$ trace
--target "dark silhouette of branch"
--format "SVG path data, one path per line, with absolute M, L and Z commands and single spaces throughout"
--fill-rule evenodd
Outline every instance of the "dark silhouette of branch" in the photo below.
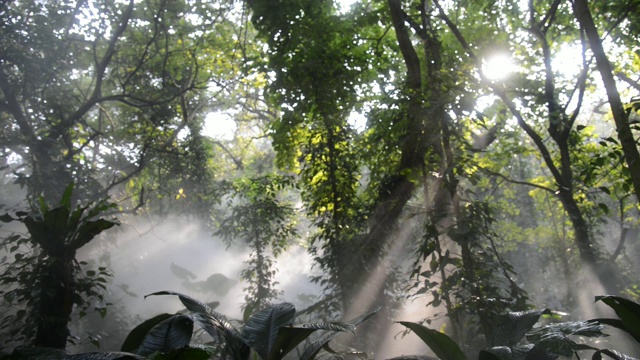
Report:
M 503 174 L 486 169 L 483 168 L 482 171 L 490 175 L 498 177 L 510 183 L 529 186 L 534 187 L 554 194 L 558 191 L 557 190 L 549 188 L 545 186 L 525 181 L 513 179 Z
M 623 72 L 619 72 L 615 75 L 619 78 L 624 81 L 632 87 L 637 90 L 640 91 L 640 82 L 636 81 L 633 80 L 624 73 Z

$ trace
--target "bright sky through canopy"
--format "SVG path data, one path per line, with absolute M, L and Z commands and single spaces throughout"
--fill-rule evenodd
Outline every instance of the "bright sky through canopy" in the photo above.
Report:
M 359 0 L 337 0 L 338 9 L 341 13 L 345 13 L 349 11 L 351 6 L 352 5 L 358 1 Z
M 482 70 L 485 76 L 491 80 L 500 80 L 504 79 L 509 75 L 517 70 L 517 66 L 516 66 L 511 58 L 508 54 L 496 54 L 489 57 L 484 61 L 483 65 Z

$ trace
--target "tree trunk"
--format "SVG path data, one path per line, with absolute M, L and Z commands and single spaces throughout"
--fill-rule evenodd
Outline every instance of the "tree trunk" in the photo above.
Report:
M 34 346 L 65 349 L 69 334 L 68 325 L 73 307 L 74 282 L 72 261 L 68 261 L 63 257 L 51 257 L 43 270 L 43 274 L 41 278 L 41 288 L 39 296 L 39 308 L 37 309 L 38 323 Z
M 590 229 L 588 224 L 576 202 L 571 191 L 561 187 L 558 195 L 562 204 L 570 219 L 574 232 L 574 241 L 578 249 L 583 265 L 592 271 L 608 294 L 616 294 L 623 288 L 620 272 L 616 270 L 615 265 L 603 256 L 603 253 L 597 244 L 593 241 Z
M 576 17 L 586 34 L 595 57 L 597 68 L 602 78 L 615 123 L 617 132 L 629 171 L 637 200 L 640 202 L 640 155 L 628 121 L 628 116 L 624 109 L 615 81 L 612 67 L 607 57 L 586 0 L 574 0 L 574 12 Z

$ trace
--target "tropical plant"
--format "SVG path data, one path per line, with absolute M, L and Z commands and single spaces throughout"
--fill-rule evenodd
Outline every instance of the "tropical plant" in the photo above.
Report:
M 16 350 L 8 359 L 43 359 L 47 358 L 69 360 L 148 359 L 176 360 L 181 359 L 208 359 L 212 357 L 225 359 L 246 360 L 255 355 L 264 360 L 281 360 L 316 331 L 326 331 L 322 335 L 305 345 L 300 355 L 300 359 L 310 360 L 315 358 L 322 349 L 340 333 L 355 331 L 355 327 L 375 314 L 377 309 L 347 322 L 315 323 L 294 324 L 296 314 L 295 307 L 289 303 L 276 304 L 256 312 L 252 315 L 242 328 L 238 329 L 223 316 L 215 311 L 208 305 L 186 295 L 169 291 L 160 291 L 146 296 L 176 295 L 189 312 L 174 314 L 160 314 L 136 326 L 127 337 L 120 352 L 110 352 L 67 355 L 62 352 L 41 348 L 28 348 Z M 194 331 L 194 323 L 198 324 L 213 340 L 211 344 L 192 345 L 191 342 Z
M 479 355 L 479 360 L 498 360 L 537 359 L 552 360 L 562 356 L 567 357 L 578 356 L 578 351 L 593 351 L 592 360 L 600 360 L 604 354 L 615 360 L 635 360 L 635 358 L 610 349 L 602 349 L 580 342 L 575 341 L 576 337 L 587 338 L 608 336 L 603 332 L 605 325 L 613 326 L 630 334 L 640 344 L 640 304 L 618 296 L 598 296 L 595 301 L 601 301 L 613 308 L 619 319 L 595 319 L 584 321 L 569 321 L 549 323 L 543 326 L 534 327 L 541 317 L 560 317 L 548 309 L 508 313 L 496 319 L 492 340 L 492 347 L 481 351 Z M 420 337 L 441 360 L 464 360 L 468 359 L 467 355 L 462 351 L 460 346 L 444 333 L 426 327 L 420 324 L 411 322 L 399 322 Z
M 243 280 L 247 282 L 245 297 L 245 309 L 248 314 L 262 309 L 278 296 L 274 281 L 275 269 L 275 260 L 271 258 L 270 254 L 275 258 L 289 247 L 290 240 L 297 235 L 293 218 L 294 210 L 290 204 L 281 201 L 279 197 L 284 190 L 294 185 L 293 178 L 288 176 L 268 175 L 250 179 L 241 178 L 221 185 L 227 189 L 229 211 L 220 222 L 214 235 L 220 235 L 229 245 L 235 240 L 240 240 L 250 248 L 251 252 L 249 260 L 245 261 L 246 267 L 241 273 Z
M 494 326 L 494 319 L 506 311 L 522 311 L 529 308 L 527 293 L 513 280 L 516 275 L 512 266 L 501 257 L 495 245 L 496 233 L 491 229 L 494 219 L 490 204 L 476 201 L 462 205 L 456 224 L 449 229 L 448 236 L 460 246 L 462 252 L 459 256 L 447 249 L 435 224 L 425 224 L 423 246 L 418 247 L 412 276 L 413 298 L 428 298 L 427 306 L 438 308 L 443 304 L 455 339 L 465 344 L 466 349 L 482 348 L 489 344 Z M 423 320 L 429 324 L 439 315 L 435 315 Z
M 0 217 L 1 222 L 19 222 L 27 228 L 28 236 L 17 234 L 4 238 L 2 245 L 14 258 L 13 262 L 3 262 L 3 271 L 0 277 L 0 284 L 5 287 L 0 293 L 5 301 L 18 310 L 6 312 L 0 324 L 3 330 L 12 329 L 10 333 L 17 340 L 32 342 L 36 346 L 65 349 L 69 334 L 68 326 L 73 307 L 80 306 L 82 316 L 92 305 L 104 316 L 107 310 L 103 293 L 106 289 L 106 278 L 111 275 L 106 268 L 86 269 L 87 262 L 78 262 L 75 257 L 78 250 L 89 243 L 102 232 L 118 224 L 116 220 L 103 218 L 114 206 L 105 199 L 95 203 L 73 207 L 72 199 L 74 184 L 70 183 L 67 187 L 57 207 L 51 209 L 43 197 L 39 198 L 39 209 L 28 212 L 20 211 L 13 215 L 5 214 Z

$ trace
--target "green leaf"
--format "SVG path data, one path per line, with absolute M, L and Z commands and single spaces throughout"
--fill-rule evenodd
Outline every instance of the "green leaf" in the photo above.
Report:
M 284 326 L 291 325 L 295 317 L 295 308 L 293 304 L 287 303 L 280 303 L 254 313 L 250 318 L 243 328 L 243 337 L 248 345 L 254 349 L 262 359 L 267 359 L 273 348 L 280 328 Z
M 324 334 L 319 338 L 306 347 L 300 357 L 301 360 L 307 360 L 314 359 L 320 350 L 330 341 L 341 333 L 343 332 L 334 330 Z M 355 318 L 346 323 L 355 326 L 356 326 L 365 321 L 377 313 L 381 308 L 380 306 L 374 310 L 365 314 Z
M 158 352 L 166 353 L 172 350 L 182 348 L 189 345 L 193 332 L 193 321 L 190 315 L 175 315 L 154 326 L 146 335 L 136 353 L 143 356 L 147 356 L 153 353 Z
M 71 200 L 74 187 L 74 183 L 72 181 L 65 189 L 65 190 L 59 204 L 61 207 L 65 207 L 67 210 L 71 210 Z
M 131 352 L 137 350 L 141 345 L 147 333 L 155 326 L 163 321 L 172 317 L 173 315 L 166 313 L 164 313 L 147 320 L 135 327 L 127 336 L 122 345 L 120 350 L 126 352 Z
M 447 335 L 432 329 L 430 329 L 419 324 L 411 322 L 398 322 L 411 330 L 422 339 L 425 343 L 436 355 L 438 357 L 443 360 L 468 360 L 458 345 L 450 338 Z
M 602 354 L 606 354 L 607 355 L 611 358 L 617 360 L 638 360 L 638 359 L 621 353 L 615 350 L 603 349 L 602 349 L 595 352 L 592 357 L 592 360 L 601 360 L 603 359 Z
M 602 332 L 603 327 L 597 323 L 584 321 L 571 321 L 566 322 L 550 324 L 543 327 L 537 328 L 527 333 L 526 338 L 530 342 L 543 347 L 552 353 L 570 357 L 581 346 L 571 339 L 570 336 L 600 337 L 607 336 Z
M 208 305 L 181 293 L 169 291 L 160 291 L 145 296 L 145 299 L 150 296 L 167 295 L 173 295 L 177 296 L 186 308 L 195 314 L 194 319 L 198 324 L 201 327 L 218 342 L 224 347 L 224 351 L 232 357 L 236 359 L 246 359 L 250 353 L 250 349 L 237 329 L 227 321 L 225 317 L 212 310 Z
M 627 328 L 625 326 L 623 321 L 619 319 L 605 318 L 598 318 L 594 319 L 591 319 L 587 321 L 590 322 L 594 322 L 605 325 L 611 326 L 627 332 L 628 332 Z
M 277 338 L 267 359 L 270 360 L 277 360 L 281 359 L 303 341 L 318 329 L 299 327 L 295 326 L 293 327 L 284 327 L 280 328 Z
M 598 207 L 607 215 L 608 215 L 610 211 L 607 205 L 603 203 L 597 203 Z
M 609 195 L 611 194 L 611 193 L 608 187 L 602 186 L 598 188 L 600 189 L 600 190 Z
M 630 300 L 616 296 L 609 295 L 605 296 L 596 296 L 596 302 L 601 301 L 613 308 L 616 313 L 623 323 L 626 331 L 637 341 L 640 342 L 640 304 L 634 302 Z
M 313 333 L 319 330 L 326 330 L 334 332 L 355 332 L 355 326 L 347 323 L 331 322 L 333 323 L 312 323 L 300 324 L 293 326 L 281 327 L 268 359 L 271 360 L 277 360 L 283 357 Z
M 542 315 L 552 313 L 547 309 L 542 310 L 536 310 L 517 312 L 512 312 L 501 316 L 497 319 L 493 334 L 492 335 L 492 346 L 508 346 L 510 347 L 518 343 L 525 335 L 537 322 Z
M 83 223 L 77 231 L 77 233 L 70 245 L 75 251 L 79 249 L 88 243 L 99 234 L 103 231 L 108 229 L 118 224 L 117 222 L 109 220 L 103 219 L 99 219 Z

